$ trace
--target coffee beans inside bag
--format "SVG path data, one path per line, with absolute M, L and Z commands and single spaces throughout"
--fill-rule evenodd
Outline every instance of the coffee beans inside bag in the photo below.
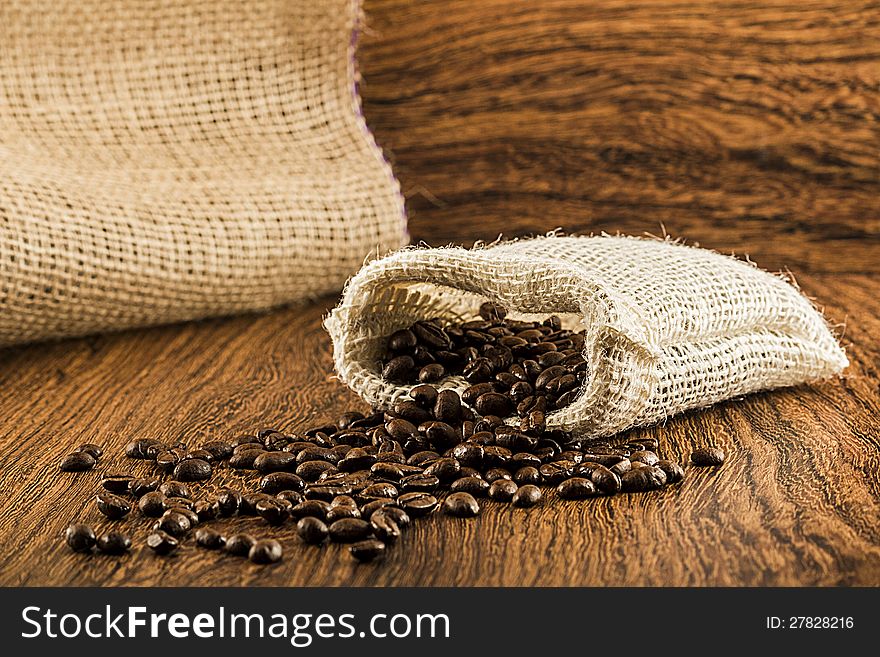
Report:
M 534 320 L 556 315 L 564 328 L 583 333 L 583 357 L 588 365 L 575 394 L 545 416 L 547 427 L 570 430 L 585 438 L 609 436 L 634 426 L 654 423 L 688 409 L 706 406 L 735 396 L 817 380 L 838 374 L 849 361 L 819 312 L 793 285 L 748 263 L 707 250 L 662 240 L 604 236 L 600 237 L 549 237 L 502 243 L 480 248 L 414 248 L 401 250 L 364 266 L 347 284 L 341 301 L 325 321 L 333 341 L 335 367 L 341 379 L 369 403 L 386 409 L 413 386 L 384 376 L 390 334 L 430 318 L 439 326 L 479 319 L 479 308 L 488 301 L 507 311 L 509 320 Z M 435 386 L 463 391 L 472 384 L 458 372 L 442 377 Z

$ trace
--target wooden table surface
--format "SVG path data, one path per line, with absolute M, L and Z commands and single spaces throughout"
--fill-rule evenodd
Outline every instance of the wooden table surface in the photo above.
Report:
M 396 168 L 407 196 L 413 240 L 436 244 L 540 233 L 560 226 L 572 232 L 668 233 L 718 250 L 746 255 L 770 270 L 788 269 L 838 328 L 852 363 L 842 379 L 743 398 L 631 433 L 659 437 L 662 450 L 683 460 L 694 446 L 717 442 L 730 456 L 718 472 L 689 470 L 684 484 L 660 492 L 571 503 L 552 499 L 529 511 L 488 503 L 476 521 L 434 517 L 415 526 L 381 564 L 355 565 L 339 547 L 302 548 L 289 526 L 278 531 L 287 549 L 283 563 L 267 568 L 186 547 L 175 558 L 160 559 L 141 547 L 125 558 L 73 555 L 61 542 L 61 531 L 72 520 L 100 521 L 91 498 L 102 469 L 129 465 L 120 457 L 106 459 L 94 472 L 76 475 L 58 473 L 57 462 L 75 444 L 98 441 L 116 455 L 131 436 L 195 442 L 270 425 L 292 430 L 362 404 L 332 377 L 329 341 L 320 324 L 334 298 L 258 316 L 213 320 L 0 351 L 0 585 L 880 585 L 880 47 L 878 10 L 871 2 L 646 2 L 550 0 L 543 2 L 366 0 L 368 26 L 362 37 L 361 62 L 366 117 Z

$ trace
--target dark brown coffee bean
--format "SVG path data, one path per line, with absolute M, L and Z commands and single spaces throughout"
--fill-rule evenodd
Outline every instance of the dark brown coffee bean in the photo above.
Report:
M 432 383 L 440 380 L 447 374 L 444 366 L 438 363 L 431 363 L 422 367 L 419 371 L 418 376 L 418 380 L 423 383 Z
M 219 512 L 221 517 L 227 517 L 237 513 L 241 500 L 241 496 L 238 492 L 228 488 L 222 488 L 217 495 L 217 500 L 219 507 Z
M 521 486 L 526 485 L 539 485 L 542 481 L 542 477 L 538 469 L 532 466 L 524 466 L 516 471 L 513 476 L 513 481 Z
M 330 501 L 339 495 L 350 495 L 353 491 L 353 486 L 346 484 L 332 484 L 328 485 L 316 484 L 311 484 L 305 487 L 304 494 L 305 499 L 317 499 L 326 501 Z
M 191 498 L 191 491 L 187 485 L 178 481 L 171 480 L 163 482 L 159 487 L 157 491 L 169 497 Z
M 632 463 L 629 459 L 624 457 L 624 458 L 613 465 L 609 469 L 616 474 L 621 477 L 632 468 Z
M 495 501 L 504 502 L 510 502 L 518 489 L 518 487 L 516 483 L 509 479 L 499 478 L 492 482 L 488 492 L 488 496 Z
M 430 410 L 425 408 L 415 401 L 409 400 L 398 400 L 394 404 L 391 412 L 386 415 L 390 416 L 386 419 L 389 421 L 395 418 L 399 418 L 416 425 L 434 418 Z M 414 431 L 406 427 L 403 437 L 405 438 L 414 433 Z M 387 428 L 387 422 L 385 427 L 394 438 L 394 431 Z
M 552 366 L 544 369 L 536 379 L 534 384 L 535 390 L 540 390 L 545 389 L 550 382 L 559 377 L 568 374 L 566 368 L 556 365 L 558 366 Z
M 220 506 L 218 500 L 199 500 L 195 502 L 192 510 L 196 515 L 198 522 L 206 522 L 217 519 L 220 515 Z
M 593 497 L 597 494 L 597 489 L 595 485 L 591 480 L 580 477 L 574 477 L 561 482 L 557 487 L 557 492 L 560 498 L 570 500 L 578 500 Z
M 460 463 L 454 458 L 443 457 L 438 459 L 426 467 L 424 471 L 425 476 L 431 475 L 436 476 L 441 483 L 448 483 L 458 478 L 460 470 Z
M 60 465 L 59 469 L 64 472 L 81 472 L 91 470 L 96 464 L 96 458 L 87 452 L 83 451 L 81 452 L 74 452 L 65 456 Z
M 392 518 L 388 513 L 381 509 L 368 516 L 372 531 L 379 539 L 386 543 L 395 542 L 399 537 L 401 532 L 397 523 Z
M 473 406 L 481 395 L 495 392 L 495 384 L 490 382 L 485 382 L 472 385 L 464 390 L 461 394 L 461 400 L 470 405 Z
M 440 480 L 436 475 L 421 473 L 406 476 L 399 481 L 399 490 L 406 492 L 432 492 L 438 488 L 440 484 Z
M 206 527 L 199 527 L 195 533 L 195 540 L 197 545 L 202 548 L 214 550 L 223 548 L 226 543 L 226 539 L 220 532 Z
M 272 539 L 260 539 L 251 546 L 248 555 L 249 560 L 253 563 L 262 565 L 275 563 L 281 560 L 283 556 L 283 548 L 279 541 Z
M 664 459 L 657 462 L 656 467 L 662 469 L 667 478 L 667 483 L 672 484 L 682 481 L 684 477 L 684 471 L 681 465 L 673 461 Z
M 248 556 L 250 550 L 257 541 L 254 537 L 245 533 L 238 533 L 231 536 L 227 537 L 224 548 L 226 552 L 234 556 L 244 557 Z
M 105 554 L 118 556 L 126 553 L 130 550 L 132 543 L 131 538 L 126 534 L 120 532 L 112 531 L 101 535 L 97 539 L 96 546 L 99 551 Z
M 168 509 L 152 527 L 152 531 L 159 531 L 164 532 L 178 538 L 185 536 L 191 529 L 192 523 L 189 517 L 176 509 Z
M 300 518 L 297 524 L 297 533 L 301 540 L 306 543 L 315 545 L 324 542 L 328 537 L 329 531 L 326 525 L 320 518 L 313 516 L 307 516 Z
M 331 524 L 338 520 L 346 518 L 361 518 L 361 513 L 359 508 L 354 505 L 333 505 L 331 502 L 331 506 L 327 513 L 327 522 Z
M 385 482 L 378 482 L 365 487 L 360 493 L 363 498 L 396 498 L 399 493 L 397 488 L 392 484 Z
M 307 482 L 315 482 L 323 475 L 327 473 L 334 473 L 339 471 L 334 464 L 327 461 L 319 460 L 313 460 L 311 461 L 306 461 L 297 466 L 295 473 L 298 477 Z
M 363 562 L 370 562 L 384 555 L 386 548 L 384 542 L 374 539 L 369 539 L 355 542 L 348 548 L 351 555 L 356 561 Z
M 468 363 L 463 370 L 462 375 L 465 380 L 472 384 L 487 382 L 493 377 L 493 368 L 492 364 L 488 358 L 480 357 Z
M 129 482 L 136 478 L 132 475 L 128 474 L 107 474 L 102 477 L 101 484 L 104 489 L 117 494 L 127 493 L 129 490 Z
M 640 451 L 635 451 L 630 454 L 629 458 L 631 462 L 640 462 L 650 466 L 655 465 L 659 459 L 655 452 L 648 450 L 638 450 Z
M 150 533 L 147 537 L 146 542 L 147 546 L 157 554 L 162 556 L 166 556 L 177 550 L 179 546 L 179 542 L 176 538 L 161 530 L 157 530 Z
M 386 381 L 403 383 L 409 379 L 415 366 L 415 361 L 410 355 L 400 355 L 388 361 L 385 365 L 382 371 L 382 376 Z
M 621 478 L 622 482 L 622 490 L 625 492 L 641 492 L 655 489 L 655 483 L 654 478 L 650 475 L 648 471 L 652 466 L 645 466 L 645 467 L 630 470 L 624 473 Z
M 94 531 L 90 525 L 79 523 L 73 523 L 65 530 L 65 540 L 67 544 L 73 551 L 85 553 L 90 552 L 95 545 L 97 539 Z
M 356 518 L 343 518 L 336 521 L 329 525 L 329 535 L 332 541 L 343 543 L 350 543 L 361 540 L 369 536 L 372 530 L 370 523 L 362 519 Z
M 411 328 L 420 343 L 434 350 L 447 350 L 451 348 L 452 344 L 450 338 L 444 330 L 431 322 L 423 321 L 415 323 Z
M 265 452 L 256 457 L 253 463 L 253 467 L 261 474 L 267 474 L 277 472 L 292 472 L 297 468 L 297 463 L 303 453 L 303 451 L 296 455 L 288 452 Z
M 544 464 L 539 467 L 539 472 L 544 482 L 549 485 L 554 486 L 559 484 L 566 479 L 570 478 L 574 473 L 574 469 L 577 464 L 567 460 L 560 460 L 558 461 L 553 461 Z
M 257 458 L 266 453 L 264 449 L 250 448 L 236 453 L 229 459 L 229 466 L 235 469 L 254 469 L 254 464 Z
M 479 315 L 488 322 L 499 322 L 505 319 L 507 315 L 507 309 L 499 305 L 492 302 L 483 302 L 479 309 Z
M 138 499 L 145 494 L 156 490 L 160 484 L 160 480 L 155 477 L 144 477 L 142 478 L 133 479 L 129 481 L 129 493 Z
M 194 501 L 188 498 L 172 497 L 166 497 L 165 501 L 166 509 L 182 509 L 188 511 L 192 511 L 195 505 Z
M 511 501 L 514 506 L 522 508 L 527 508 L 535 506 L 541 501 L 542 495 L 541 490 L 535 485 L 527 484 L 519 487 L 513 496 Z
M 210 478 L 212 471 L 212 466 L 206 461 L 202 459 L 187 459 L 179 463 L 174 469 L 174 477 L 180 481 L 185 482 L 202 481 Z
M 210 453 L 211 453 L 215 461 L 225 460 L 232 456 L 234 447 L 230 442 L 217 440 L 219 441 L 211 441 L 206 443 L 201 446 L 201 449 Z
M 295 518 L 311 517 L 315 517 L 325 521 L 330 507 L 330 503 L 324 500 L 312 499 L 306 499 L 291 510 L 291 516 Z
M 479 505 L 474 496 L 467 492 L 460 491 L 449 494 L 444 501 L 443 506 L 443 510 L 445 514 L 457 517 L 468 518 L 477 516 L 480 510 Z
M 435 403 L 438 395 L 438 391 L 433 385 L 419 385 L 412 388 L 409 393 L 410 397 L 421 407 L 425 409 L 432 409 Z
M 462 442 L 454 447 L 451 453 L 453 458 L 457 460 L 461 466 L 478 468 L 482 466 L 484 458 L 484 446 L 470 442 Z
M 513 480 L 512 474 L 507 470 L 503 468 L 490 468 L 483 473 L 483 478 L 490 484 L 502 479 L 509 480 Z
M 414 348 L 417 344 L 417 338 L 413 331 L 406 329 L 402 329 L 390 334 L 388 341 L 388 349 L 392 351 L 399 352 L 408 351 Z
M 288 472 L 273 472 L 262 477 L 259 483 L 260 489 L 264 493 L 273 495 L 283 491 L 292 491 L 301 492 L 305 489 L 305 484 L 304 480 L 295 474 Z
M 451 484 L 450 489 L 453 492 L 465 492 L 477 497 L 487 496 L 490 485 L 488 482 L 481 478 L 473 476 L 459 478 Z
M 401 507 L 410 517 L 421 517 L 429 514 L 437 508 L 438 504 L 438 500 L 431 494 L 424 492 L 409 492 L 402 495 L 397 499 Z
M 513 404 L 508 396 L 498 393 L 493 392 L 485 393 L 478 397 L 474 405 L 477 412 L 481 415 L 496 415 L 500 417 L 506 417 L 513 409 Z
M 155 439 L 136 439 L 128 443 L 125 448 L 126 455 L 131 458 L 145 460 L 153 460 L 159 452 L 156 448 L 165 447 L 161 442 Z
M 165 512 L 166 508 L 165 502 L 166 496 L 158 491 L 152 491 L 141 496 L 138 502 L 138 507 L 143 515 L 149 517 L 159 517 Z
M 391 438 L 395 440 L 403 442 L 412 436 L 417 435 L 418 431 L 417 427 L 410 421 L 400 418 L 395 418 L 385 424 L 385 428 Z
M 621 491 L 622 487 L 622 482 L 620 477 L 609 469 L 597 463 L 592 470 L 590 478 L 600 492 L 609 495 L 613 495 Z
M 691 455 L 691 461 L 695 466 L 702 467 L 713 467 L 722 465 L 727 457 L 722 449 L 715 447 L 708 447 L 695 450 Z
M 455 423 L 461 420 L 461 400 L 457 392 L 453 390 L 444 390 L 439 392 L 434 407 L 433 412 L 435 419 L 441 422 L 451 423 Z

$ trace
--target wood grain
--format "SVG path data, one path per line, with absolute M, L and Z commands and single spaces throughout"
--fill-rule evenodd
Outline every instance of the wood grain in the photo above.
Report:
M 125 458 L 106 459 L 95 472 L 69 476 L 56 471 L 59 459 L 79 442 L 98 442 L 117 455 L 128 438 L 139 436 L 196 442 L 269 425 L 295 429 L 361 404 L 331 374 L 330 345 L 319 323 L 335 299 L 263 315 L 215 320 L 0 351 L 0 584 L 5 585 L 788 585 L 880 585 L 880 209 L 880 48 L 880 6 L 866 2 L 640 2 L 549 0 L 540 3 L 367 0 L 368 28 L 361 39 L 366 117 L 391 156 L 407 193 L 413 239 L 435 244 L 544 232 L 558 226 L 576 232 L 668 232 L 719 250 L 750 254 L 762 267 L 789 269 L 842 332 L 852 364 L 843 379 L 735 400 L 632 433 L 657 436 L 665 452 L 683 460 L 692 448 L 712 441 L 727 450 L 730 461 L 718 471 L 688 469 L 684 484 L 661 492 L 572 503 L 549 497 L 543 506 L 527 511 L 489 503 L 475 521 L 435 517 L 418 524 L 381 564 L 355 565 L 339 547 L 305 548 L 288 527 L 278 531 L 287 551 L 283 563 L 265 568 L 187 546 L 173 559 L 159 559 L 141 547 L 122 559 L 71 554 L 61 542 L 61 532 L 71 520 L 101 521 L 91 499 L 101 470 L 132 466 Z M 229 524 L 263 532 L 260 522 L 237 520 Z M 145 527 L 133 525 L 139 543 Z

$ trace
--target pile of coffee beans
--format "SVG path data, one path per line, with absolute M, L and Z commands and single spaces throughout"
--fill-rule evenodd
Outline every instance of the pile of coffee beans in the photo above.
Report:
M 147 465 L 146 472 L 105 472 L 95 502 L 98 511 L 113 523 L 135 520 L 146 528 L 145 544 L 158 555 L 172 555 L 191 538 L 199 549 L 218 550 L 264 565 L 283 559 L 282 537 L 295 534 L 303 544 L 319 545 L 329 541 L 346 545 L 356 561 L 373 561 L 399 540 L 410 524 L 437 511 L 459 519 L 479 516 L 483 497 L 525 509 L 542 503 L 547 486 L 555 490 L 555 497 L 568 500 L 650 491 L 681 482 L 686 472 L 680 463 L 659 457 L 656 438 L 637 438 L 626 442 L 592 441 L 546 426 L 545 414 L 573 401 L 589 368 L 582 356 L 583 335 L 563 329 L 558 317 L 539 322 L 509 321 L 503 308 L 484 303 L 478 320 L 453 325 L 437 320 L 423 321 L 390 336 L 382 374 L 391 381 L 416 384 L 388 410 L 347 411 L 333 421 L 293 433 L 266 428 L 228 440 L 212 440 L 192 448 L 149 438 L 134 439 L 124 448 L 127 458 Z M 91 526 L 78 523 L 67 528 L 66 543 L 77 552 L 127 553 L 132 544 L 131 536 L 115 530 L 98 536 Z M 721 466 L 725 457 L 720 448 L 697 449 L 690 458 L 694 466 Z M 246 531 L 220 531 L 248 519 L 260 522 L 269 537 L 259 538 Z M 462 376 L 470 385 L 460 393 L 432 385 L 447 376 Z M 101 448 L 89 444 L 65 458 L 84 453 L 100 458 Z

